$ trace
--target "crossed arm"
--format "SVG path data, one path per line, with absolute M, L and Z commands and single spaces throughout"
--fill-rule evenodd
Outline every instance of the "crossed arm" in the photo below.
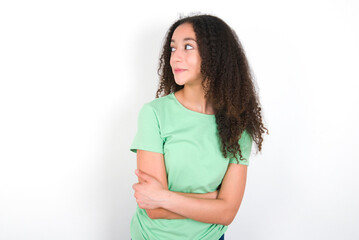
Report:
M 244 193 L 246 182 L 247 166 L 238 164 L 230 164 L 222 182 L 220 190 L 210 193 L 201 194 L 172 192 L 168 190 L 167 179 L 163 154 L 141 150 L 137 150 L 137 167 L 140 171 L 136 173 L 140 182 L 133 185 L 135 192 L 136 200 L 140 208 L 145 209 L 149 217 L 153 219 L 177 219 L 190 218 L 197 221 L 208 223 L 213 223 L 225 225 L 229 225 L 233 220 L 240 206 Z

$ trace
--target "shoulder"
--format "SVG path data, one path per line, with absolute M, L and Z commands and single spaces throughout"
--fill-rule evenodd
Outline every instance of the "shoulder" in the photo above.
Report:
M 143 108 L 149 111 L 150 109 L 157 114 L 157 115 L 167 111 L 171 108 L 171 104 L 173 103 L 173 98 L 171 97 L 171 93 L 167 95 L 160 97 L 144 103 L 142 107 Z
M 154 99 L 145 103 L 145 105 L 148 105 L 155 108 L 158 107 L 159 107 L 168 103 L 171 99 L 170 97 L 171 93 L 169 94 L 168 95 L 157 98 Z

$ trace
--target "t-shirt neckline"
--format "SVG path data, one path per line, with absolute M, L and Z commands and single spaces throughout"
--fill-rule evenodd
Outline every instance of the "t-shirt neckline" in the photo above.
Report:
M 180 103 L 174 94 L 174 92 L 171 93 L 171 94 L 176 103 L 183 109 L 190 113 L 191 113 L 195 115 L 211 118 L 214 118 L 215 116 L 215 114 L 206 114 L 194 111 L 187 108 Z

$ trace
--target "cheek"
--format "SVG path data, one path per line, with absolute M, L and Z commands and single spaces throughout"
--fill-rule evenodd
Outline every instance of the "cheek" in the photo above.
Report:
M 173 61 L 171 56 L 170 59 L 170 63 L 171 69 L 173 65 Z
M 194 69 L 196 69 L 197 72 L 200 72 L 201 64 L 201 58 L 197 55 L 195 55 L 191 57 L 191 64 Z

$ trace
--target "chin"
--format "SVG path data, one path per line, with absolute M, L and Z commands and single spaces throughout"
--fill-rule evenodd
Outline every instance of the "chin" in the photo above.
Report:
M 181 85 L 181 86 L 185 84 L 186 82 L 185 81 L 181 81 L 175 80 L 175 81 L 177 85 Z

